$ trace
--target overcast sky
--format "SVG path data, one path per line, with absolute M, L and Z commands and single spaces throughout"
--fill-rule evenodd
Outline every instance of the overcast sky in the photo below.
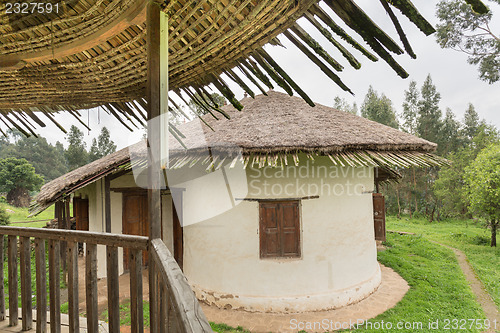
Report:
M 361 70 L 354 70 L 332 45 L 305 19 L 299 20 L 299 24 L 304 28 L 337 60 L 346 68 L 338 74 L 354 93 L 355 97 L 345 92 L 326 76 L 300 51 L 283 36 L 278 37 L 286 48 L 267 45 L 266 49 L 273 57 L 316 103 L 332 106 L 334 97 L 339 96 L 351 103 L 356 102 L 360 107 L 370 84 L 378 93 L 383 93 L 391 99 L 397 112 L 401 112 L 404 92 L 408 87 L 411 80 L 416 80 L 419 89 L 427 75 L 431 74 L 433 81 L 442 97 L 440 105 L 443 112 L 449 107 L 460 121 L 470 102 L 474 105 L 481 118 L 500 128 L 500 82 L 492 85 L 479 80 L 476 66 L 468 65 L 466 55 L 456 51 L 440 48 L 433 35 L 427 37 L 395 9 L 395 11 L 418 58 L 413 60 L 406 54 L 394 58 L 405 68 L 410 75 L 407 79 L 400 78 L 383 60 L 373 63 L 348 45 L 349 50 L 362 62 Z M 139 130 L 131 133 L 112 117 L 101 110 L 99 123 L 96 110 L 82 112 L 87 123 L 87 117 L 92 131 L 83 130 L 89 147 L 92 138 L 97 136 L 103 124 L 110 129 L 112 138 L 120 149 L 139 140 L 145 131 Z M 367 12 L 382 29 L 390 34 L 394 40 L 401 44 L 390 20 L 378 0 L 357 0 L 358 5 Z M 434 12 L 437 1 L 415 0 L 414 4 L 429 21 L 435 26 L 437 22 Z M 64 134 L 52 125 L 38 131 L 53 144 L 58 140 L 64 142 Z M 68 115 L 61 114 L 56 118 L 67 128 L 77 120 Z M 236 94 L 238 99 L 243 98 L 243 91 L 228 79 L 226 81 Z M 486 1 L 491 7 L 497 20 L 500 7 L 490 1 Z M 500 32 L 500 22 L 492 27 L 494 31 Z M 362 39 L 353 34 L 360 43 Z M 352 31 L 344 26 L 348 33 Z M 255 87 L 254 92 L 259 91 Z

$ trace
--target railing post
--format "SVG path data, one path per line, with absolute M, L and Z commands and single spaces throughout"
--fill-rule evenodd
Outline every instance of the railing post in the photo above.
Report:
M 9 234 L 8 239 L 8 277 L 9 299 L 9 326 L 18 326 L 18 273 L 17 250 L 17 237 Z
M 46 268 L 45 245 L 45 239 L 36 238 L 35 241 L 36 269 L 36 308 L 37 312 L 36 323 L 36 332 L 46 333 L 47 328 L 47 301 L 46 278 Z
M 120 322 L 119 299 L 119 287 L 118 264 L 118 248 L 113 246 L 106 246 L 107 256 L 107 279 L 108 301 L 108 308 L 109 330 L 112 333 L 120 333 Z
M 4 285 L 3 281 L 4 281 L 4 241 L 5 237 L 4 235 L 0 235 L 0 260 L 1 264 L 0 268 L 0 321 L 6 320 L 5 319 L 5 300 Z
M 131 305 L 131 333 L 142 333 L 144 329 L 143 318 L 143 301 L 142 278 L 142 259 L 143 255 L 141 250 L 130 249 L 130 283 Z M 153 264 L 152 262 L 149 262 L 149 266 Z
M 51 333 L 60 333 L 61 331 L 60 297 L 60 241 L 54 240 L 49 240 L 49 286 L 50 308 L 50 329 Z
M 33 322 L 32 313 L 32 299 L 31 276 L 31 266 L 30 243 L 30 237 L 20 237 L 20 260 L 21 294 L 22 318 L 22 330 L 24 331 L 31 330 Z
M 67 243 L 67 255 L 68 293 L 68 298 L 69 330 L 70 333 L 75 333 L 79 332 L 79 308 L 78 285 L 78 243 L 73 241 Z
M 98 333 L 98 306 L 97 283 L 97 245 L 88 243 L 86 245 L 86 274 L 85 278 L 86 288 L 86 299 L 87 321 L 87 328 L 88 332 L 93 333 Z

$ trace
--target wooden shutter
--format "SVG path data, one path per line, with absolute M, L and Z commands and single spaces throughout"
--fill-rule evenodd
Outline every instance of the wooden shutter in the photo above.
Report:
M 285 257 L 300 257 L 300 230 L 299 207 L 299 201 L 283 201 L 279 202 L 271 201 L 261 201 L 260 206 L 260 258 Z
M 374 220 L 375 240 L 384 241 L 386 240 L 385 213 L 385 202 L 383 194 L 379 193 L 373 193 L 373 208 Z

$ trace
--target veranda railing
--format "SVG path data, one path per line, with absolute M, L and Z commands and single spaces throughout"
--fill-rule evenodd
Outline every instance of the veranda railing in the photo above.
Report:
M 21 287 L 21 310 L 22 330 L 33 329 L 32 306 L 31 242 L 34 241 L 36 268 L 36 332 L 45 332 L 47 328 L 46 247 L 48 247 L 49 275 L 49 318 L 51 332 L 61 332 L 60 275 L 60 248 L 62 241 L 67 243 L 66 257 L 67 261 L 69 332 L 79 332 L 78 257 L 78 243 L 85 243 L 85 291 L 87 328 L 88 332 L 98 332 L 97 281 L 97 245 L 106 245 L 109 332 L 120 332 L 120 323 L 118 267 L 118 247 L 129 249 L 131 306 L 131 320 L 132 332 L 143 332 L 142 250 L 150 250 L 149 272 L 150 276 L 150 319 L 152 332 L 211 332 L 211 329 L 185 277 L 165 245 L 160 239 L 149 240 L 147 237 L 83 231 L 13 227 L 0 226 L 0 260 L 4 261 L 5 235 L 7 237 L 8 286 L 9 304 L 9 325 L 14 326 L 18 325 L 18 282 Z M 6 320 L 4 284 L 0 282 L 0 320 Z M 0 281 L 4 280 L 3 269 L 0 269 Z M 18 280 L 18 264 L 20 275 Z

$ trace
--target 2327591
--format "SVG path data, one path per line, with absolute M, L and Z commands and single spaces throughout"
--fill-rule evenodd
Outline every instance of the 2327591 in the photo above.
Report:
M 37 13 L 42 14 L 59 13 L 59 3 L 53 4 L 49 3 L 33 2 L 18 2 L 14 3 L 5 3 L 5 14 L 24 14 Z

